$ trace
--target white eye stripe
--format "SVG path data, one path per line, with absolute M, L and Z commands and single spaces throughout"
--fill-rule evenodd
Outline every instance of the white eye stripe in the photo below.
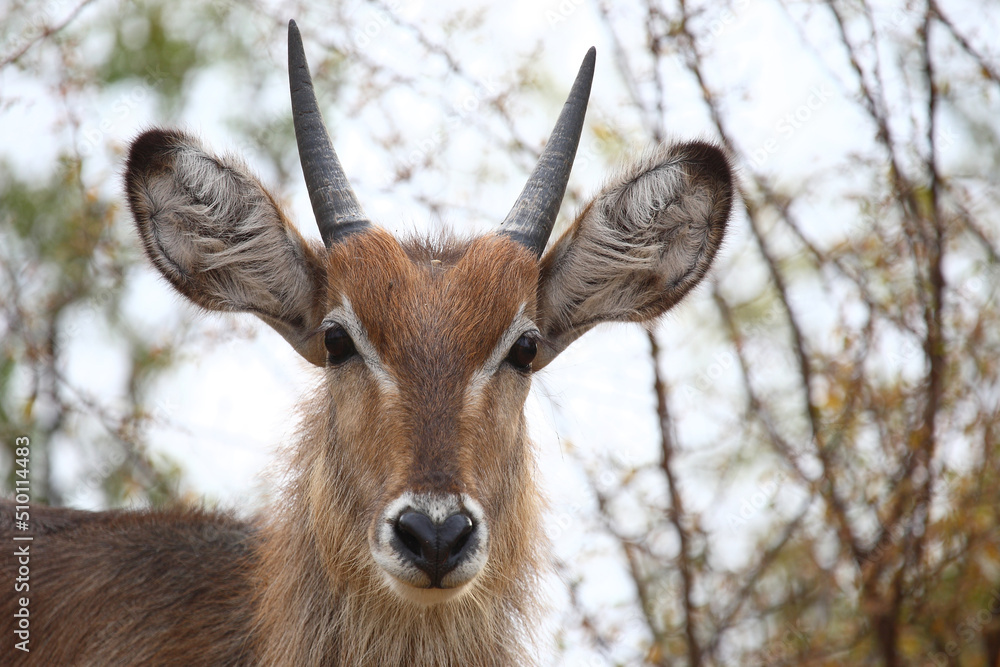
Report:
M 329 311 L 321 323 L 321 328 L 342 327 L 350 336 L 358 353 L 364 361 L 381 387 L 386 391 L 398 392 L 398 385 L 395 379 L 384 365 L 369 337 L 365 328 L 355 313 L 347 296 L 342 296 L 342 304 Z M 473 372 L 466 390 L 467 397 L 478 396 L 486 382 L 494 375 L 509 353 L 512 347 L 521 336 L 532 334 L 539 335 L 538 329 L 532 320 L 524 315 L 526 303 L 522 303 L 512 322 L 500 337 L 485 362 Z
M 342 327 L 350 336 L 359 354 L 365 362 L 379 384 L 385 390 L 397 392 L 398 387 L 392 375 L 387 371 L 370 339 L 364 326 L 353 310 L 351 303 L 346 296 L 342 296 L 342 304 L 328 312 L 321 325 L 324 329 L 336 326 Z
M 521 336 L 529 334 L 540 335 L 537 327 L 532 320 L 524 315 L 526 304 L 522 303 L 515 317 L 507 329 L 501 336 L 487 359 L 472 375 L 466 390 L 467 398 L 471 399 L 477 397 L 486 383 L 497 371 L 500 365 L 508 355 L 511 348 Z

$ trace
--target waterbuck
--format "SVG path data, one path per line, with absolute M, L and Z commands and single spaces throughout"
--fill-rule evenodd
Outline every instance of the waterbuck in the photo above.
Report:
M 582 211 L 569 229 L 545 251 L 562 200 L 583 125 L 595 64 L 594 49 L 587 54 L 549 141 L 515 205 L 494 233 L 474 238 L 398 239 L 368 220 L 344 174 L 322 121 L 297 28 L 289 24 L 289 73 L 297 148 L 323 243 L 306 241 L 285 217 L 274 199 L 240 161 L 208 152 L 197 139 L 180 131 L 156 129 L 141 134 L 131 145 L 125 176 L 126 196 L 147 256 L 176 290 L 207 310 L 253 313 L 281 334 L 317 371 L 318 385 L 301 407 L 297 441 L 279 501 L 251 521 L 196 509 L 90 512 L 36 507 L 31 508 L 31 655 L 5 649 L 4 663 L 32 658 L 46 665 L 517 665 L 537 662 L 532 636 L 540 615 L 537 589 L 546 564 L 547 539 L 523 408 L 533 376 L 577 338 L 600 322 L 649 322 L 672 307 L 703 278 L 722 242 L 733 200 L 733 172 L 724 151 L 704 141 L 654 147 L 624 168 Z M 17 566 L 5 548 L 1 585 L 4 643 L 15 635 L 13 581 Z M 5 503 L 1 523 L 7 544 L 14 530 L 12 503 Z

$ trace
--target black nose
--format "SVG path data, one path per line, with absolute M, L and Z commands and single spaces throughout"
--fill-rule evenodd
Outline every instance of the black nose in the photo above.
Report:
M 397 551 L 430 577 L 432 587 L 441 587 L 442 578 L 457 567 L 463 559 L 469 545 L 475 526 L 470 518 L 464 514 L 459 513 L 449 516 L 441 523 L 435 523 L 428 515 L 412 510 L 403 513 L 398 519 L 395 525 L 395 533 L 398 538 Z

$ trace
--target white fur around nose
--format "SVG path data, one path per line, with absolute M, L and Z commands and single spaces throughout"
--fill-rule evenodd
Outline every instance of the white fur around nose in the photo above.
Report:
M 489 547 L 489 532 L 482 506 L 467 494 L 417 494 L 405 492 L 389 504 L 382 513 L 371 546 L 372 556 L 383 572 L 390 587 L 406 599 L 423 604 L 434 604 L 456 597 L 466 591 L 486 565 Z M 403 557 L 392 547 L 396 522 L 403 513 L 412 510 L 427 515 L 435 524 L 440 524 L 454 514 L 463 513 L 469 516 L 476 528 L 467 547 L 467 555 L 460 565 L 442 579 L 443 589 L 429 589 L 430 581 L 428 576 Z

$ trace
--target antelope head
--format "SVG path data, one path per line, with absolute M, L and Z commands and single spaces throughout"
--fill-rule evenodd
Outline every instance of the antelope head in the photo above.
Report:
M 583 125 L 596 58 L 593 48 L 586 56 L 553 133 L 518 200 L 495 232 L 473 239 L 399 240 L 367 219 L 343 172 L 318 109 L 299 33 L 293 22 L 289 28 L 289 70 L 297 147 L 323 243 L 306 241 L 284 216 L 275 200 L 238 160 L 209 154 L 195 138 L 178 131 L 152 130 L 140 136 L 130 148 L 126 178 L 129 201 L 148 257 L 178 291 L 207 310 L 252 312 L 282 335 L 322 375 L 320 390 L 304 410 L 295 495 L 303 539 L 313 542 L 331 587 L 340 590 L 360 581 L 368 591 L 424 605 L 443 603 L 479 589 L 502 595 L 536 569 L 536 545 L 545 542 L 523 409 L 532 378 L 574 340 L 600 322 L 644 322 L 664 314 L 703 278 L 722 241 L 733 198 L 733 175 L 724 152 L 703 142 L 656 147 L 624 169 L 585 207 L 571 227 L 545 251 L 562 200 Z

